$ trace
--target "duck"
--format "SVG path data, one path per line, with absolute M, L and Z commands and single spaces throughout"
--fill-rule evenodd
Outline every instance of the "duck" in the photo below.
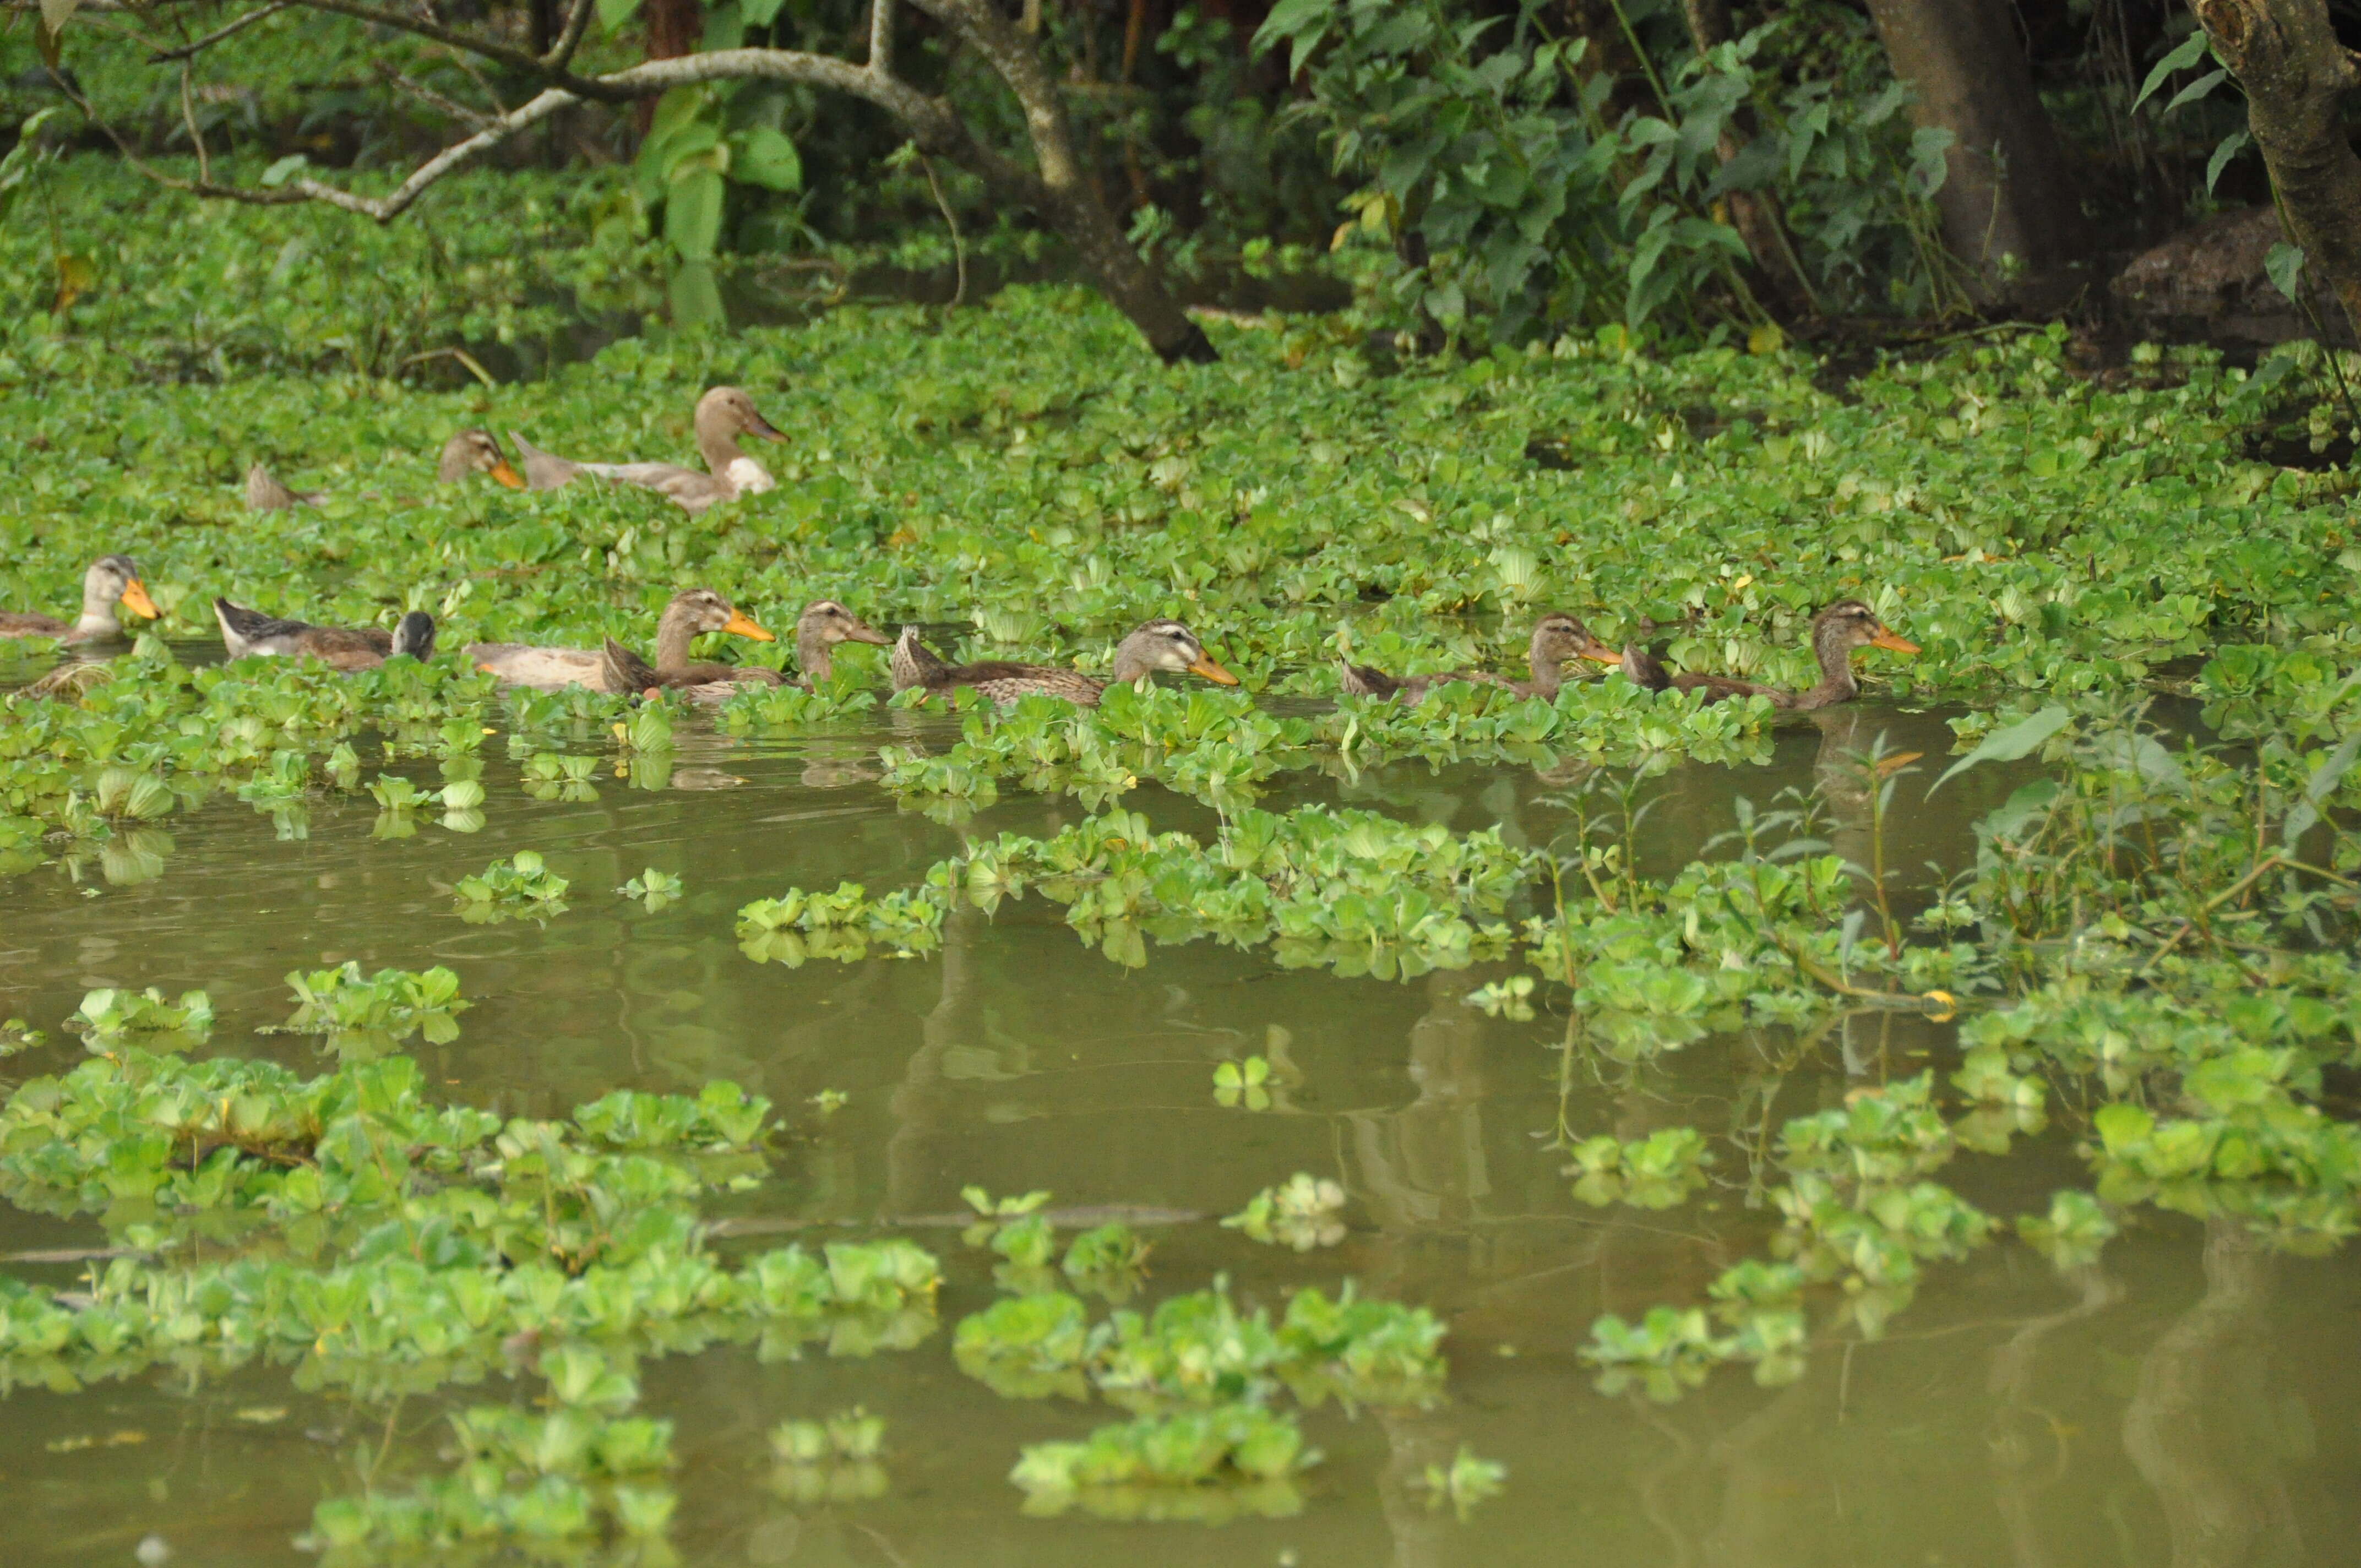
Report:
M 472 663 L 500 678 L 503 684 L 554 691 L 574 685 L 598 691 L 643 688 L 617 688 L 607 685 L 603 650 L 585 650 L 512 643 L 474 643 L 463 650 Z M 657 628 L 655 670 L 667 672 L 689 666 L 689 649 L 696 637 L 706 632 L 725 632 L 762 641 L 775 641 L 774 635 L 711 589 L 693 588 L 677 593 L 662 612 Z
M 1707 704 L 1739 696 L 1763 695 L 1778 709 L 1817 710 L 1853 700 L 1861 689 L 1850 667 L 1850 652 L 1860 647 L 1875 647 L 1907 654 L 1917 654 L 1920 647 L 1888 629 L 1866 602 L 1845 598 L 1825 607 L 1812 619 L 1810 641 L 1822 674 L 1817 685 L 1799 693 L 1705 673 L 1672 674 L 1642 644 L 1626 645 L 1618 661 L 1627 678 L 1650 690 L 1699 691 Z
M 228 653 L 232 660 L 252 656 L 313 657 L 335 669 L 348 673 L 376 668 L 390 657 L 404 654 L 423 662 L 432 656 L 435 629 L 432 616 L 417 609 L 403 614 L 395 629 L 327 627 L 271 616 L 218 597 L 212 601 Z
M 1129 634 L 1116 648 L 1110 674 L 1104 679 L 1065 667 L 990 661 L 961 665 L 948 665 L 920 641 L 917 627 L 905 625 L 889 662 L 897 691 L 917 686 L 929 693 L 970 686 L 1005 707 L 1030 695 L 1053 696 L 1084 707 L 1096 707 L 1108 687 L 1126 683 L 1145 686 L 1157 670 L 1195 674 L 1220 685 L 1236 685 L 1238 678 L 1207 655 L 1199 639 L 1182 622 L 1152 618 Z
M 613 464 L 574 461 L 537 449 L 518 432 L 511 433 L 523 464 L 527 485 L 535 489 L 559 488 L 582 473 L 615 479 L 657 491 L 694 517 L 715 504 L 776 488 L 771 475 L 739 448 L 739 437 L 751 434 L 774 443 L 787 439 L 760 414 L 748 393 L 739 388 L 724 386 L 711 389 L 699 399 L 693 417 L 697 441 L 709 473 L 664 462 Z
M 118 605 L 143 618 L 155 619 L 160 614 L 148 594 L 137 564 L 126 555 L 113 554 L 99 557 L 85 570 L 82 610 L 71 624 L 40 613 L 0 613 L 0 637 L 44 637 L 71 644 L 117 637 L 124 631 L 115 613 Z
M 1528 663 L 1532 679 L 1521 682 L 1479 670 L 1458 670 L 1398 677 L 1369 666 L 1354 664 L 1340 653 L 1338 660 L 1342 690 L 1355 696 L 1403 699 L 1414 707 L 1444 683 L 1460 682 L 1498 686 L 1522 697 L 1554 698 L 1564 684 L 1564 662 L 1579 656 L 1611 665 L 1621 656 L 1597 640 L 1576 617 L 1562 612 L 1551 612 L 1538 621 L 1529 640 Z
M 693 701 L 716 705 L 748 685 L 773 685 L 788 684 L 779 673 L 764 667 L 715 663 L 685 663 L 672 670 L 658 669 L 610 637 L 605 640 L 601 659 L 605 690 L 642 694 L 660 689 L 680 690 Z M 889 640 L 837 601 L 823 599 L 808 605 L 797 619 L 796 641 L 797 659 L 806 679 L 796 684 L 807 690 L 832 676 L 832 648 L 847 641 L 885 646 Z
M 245 477 L 245 500 L 250 510 L 268 511 L 291 510 L 299 506 L 315 506 L 326 499 L 325 492 L 294 490 L 274 477 L 263 463 L 258 461 L 251 466 Z
M 523 488 L 527 483 L 510 464 L 496 438 L 489 431 L 479 428 L 465 428 L 454 433 L 444 445 L 437 461 L 436 482 L 449 484 L 464 482 L 471 474 L 484 473 L 504 488 Z

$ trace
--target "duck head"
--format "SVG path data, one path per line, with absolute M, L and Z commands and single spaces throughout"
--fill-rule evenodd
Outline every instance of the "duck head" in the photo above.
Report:
M 1142 681 L 1156 670 L 1194 674 L 1223 685 L 1236 685 L 1238 679 L 1207 654 L 1199 640 L 1186 626 L 1175 620 L 1158 619 L 1144 623 L 1118 645 L 1111 675 L 1115 684 Z
M 511 467 L 495 437 L 487 430 L 472 428 L 458 431 L 448 439 L 438 459 L 437 479 L 445 483 L 459 482 L 471 473 L 484 473 L 507 488 L 524 488 L 526 481 Z

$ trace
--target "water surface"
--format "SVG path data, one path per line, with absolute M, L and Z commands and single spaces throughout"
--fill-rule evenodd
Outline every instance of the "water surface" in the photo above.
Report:
M 1507 965 L 1389 982 L 1292 969 L 1208 941 L 1158 948 L 1135 970 L 1102 959 L 1038 898 L 951 917 L 939 956 L 788 968 L 748 961 L 731 935 L 737 907 L 790 886 L 906 886 L 961 844 L 961 831 L 899 806 L 869 776 L 876 744 L 913 733 L 901 714 L 825 736 L 764 743 L 684 733 L 678 787 L 649 792 L 604 777 L 596 802 L 530 801 L 495 740 L 487 745 L 488 827 L 380 839 L 369 804 L 317 804 L 298 842 L 231 797 L 169 820 L 158 876 L 110 882 L 106 862 L 46 866 L 0 884 L 0 1013 L 57 1027 L 91 986 L 205 987 L 221 1014 L 210 1048 L 319 1067 L 311 1038 L 249 1032 L 285 1021 L 293 968 L 450 965 L 472 1003 L 456 1042 L 415 1052 L 449 1095 L 517 1114 L 553 1115 L 616 1087 L 683 1091 L 721 1076 L 771 1097 L 789 1116 L 767 1186 L 725 1206 L 760 1236 L 908 1234 L 946 1258 L 940 1331 L 917 1352 L 763 1365 L 744 1347 L 643 1364 L 644 1411 L 676 1420 L 682 1504 L 672 1539 L 686 1564 L 2252 1564 L 2361 1562 L 2361 1365 L 2353 1354 L 2361 1266 L 2268 1255 L 2236 1233 L 2142 1211 L 2097 1266 L 2064 1276 L 2013 1240 L 1929 1268 L 1916 1302 L 1875 1343 L 1823 1343 L 1799 1384 L 1763 1390 L 1734 1368 L 1671 1407 L 1600 1396 L 1576 1355 L 1597 1314 L 1689 1300 L 1774 1229 L 1747 1192 L 1763 1131 L 1885 1078 L 1956 1065 L 1949 1028 L 1876 1014 L 1843 1018 L 1811 1040 L 1780 1031 L 1708 1037 L 1640 1070 L 1566 1055 L 1562 1019 L 1490 1020 L 1463 999 Z M 967 1185 L 1159 1210 L 1148 1300 L 1227 1275 L 1242 1300 L 1278 1307 L 1295 1286 L 1337 1282 L 1431 1307 L 1450 1322 L 1448 1398 L 1428 1411 L 1312 1412 L 1305 1430 L 1324 1453 L 1299 1517 L 1205 1527 L 1027 1519 L 1005 1476 L 1020 1445 L 1118 1418 L 1108 1407 L 1005 1402 L 953 1366 L 949 1326 L 993 1299 L 989 1266 L 947 1226 Z M 10 1563 L 127 1563 L 142 1536 L 162 1533 L 180 1564 L 285 1564 L 319 1497 L 439 1468 L 447 1409 L 532 1394 L 533 1380 L 455 1389 L 389 1409 L 303 1392 L 267 1365 L 193 1387 L 162 1374 L 68 1396 L 16 1389 L 0 1423 Z M 1940 717 L 1861 706 L 1782 733 L 1768 768 L 1676 767 L 1653 783 L 1642 869 L 1675 867 L 1730 826 L 1731 799 L 1819 788 L 1840 850 L 1863 855 L 1863 800 L 1842 781 L 1839 754 L 1876 736 L 1939 757 L 1950 744 Z M 1399 763 L 1348 778 L 1291 775 L 1266 801 L 1338 800 L 1542 844 L 1563 828 L 1568 771 Z M 1576 1202 L 1550 1138 L 1690 1124 L 1717 1138 L 1718 1187 L 1661 1213 Z M 776 1421 L 862 1404 L 889 1420 L 884 1499 L 815 1506 L 774 1493 L 764 1434 Z M 1346 1244 L 1306 1257 L 1253 1245 L 1213 1222 L 1298 1169 L 1337 1178 L 1352 1195 Z M 545 924 L 466 925 L 451 906 L 456 879 L 528 846 L 575 883 L 567 911 Z M 1962 1153 L 1942 1179 L 1997 1217 L 2044 1209 L 2053 1190 L 2090 1182 L 2063 1134 L 1997 1158 Z M 2010 786 L 1995 770 L 1968 776 L 1896 822 L 1887 854 L 1898 868 L 1966 863 L 1969 821 Z M 1509 1466 L 1508 1490 L 1459 1522 L 1415 1484 L 1463 1445 Z M 1215 1105 L 1213 1066 L 1257 1052 L 1281 1069 L 1279 1103 L 1262 1113 Z M 98 1245 L 98 1227 L 0 1210 L 0 1252 Z M 1082 808 L 1012 793 L 964 831 L 1051 831 Z M 686 878 L 686 900 L 653 915 L 608 891 L 651 865 Z M 1212 811 L 1147 786 L 1126 800 L 1162 826 L 1210 832 Z M 71 1038 L 0 1067 L 14 1080 L 71 1065 Z M 16 1263 L 11 1271 L 63 1284 L 77 1265 Z M 807 1103 L 830 1089 L 850 1098 L 831 1117 Z

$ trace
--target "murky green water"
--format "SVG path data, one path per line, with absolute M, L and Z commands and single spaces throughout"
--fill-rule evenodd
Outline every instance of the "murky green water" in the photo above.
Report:
M 284 1020 L 292 968 L 448 964 L 473 1002 L 456 1042 L 416 1053 L 450 1094 L 512 1113 L 552 1114 L 617 1086 L 680 1091 L 725 1076 L 794 1109 L 826 1089 L 851 1101 L 780 1147 L 772 1181 L 734 1210 L 751 1234 L 898 1225 L 947 1259 L 941 1332 L 917 1353 L 762 1365 L 748 1348 L 644 1364 L 644 1411 L 677 1420 L 683 1504 L 672 1538 L 686 1563 L 1196 1564 L 2270 1564 L 2361 1562 L 2361 1263 L 2266 1255 L 2239 1234 L 2147 1212 L 2093 1269 L 2065 1277 L 2013 1242 L 1938 1266 L 1880 1342 L 1819 1347 L 1800 1384 L 1765 1391 L 1730 1371 L 1669 1408 L 1600 1397 L 1576 1354 L 1597 1314 L 1692 1298 L 1773 1229 L 1746 1201 L 1743 1147 L 1723 1142 L 1716 1192 L 1661 1214 L 1575 1201 L 1549 1136 L 1684 1124 L 1743 1135 L 1952 1056 L 1948 1029 L 1880 1014 L 1848 1019 L 1818 1038 L 1714 1036 L 1615 1081 L 1561 1059 L 1558 1022 L 1489 1020 L 1461 999 L 1496 971 L 1438 974 L 1401 985 L 1297 970 L 1210 943 L 1155 948 L 1136 971 L 1097 958 L 1038 900 L 952 916 L 939 958 L 787 969 L 746 960 L 731 937 L 737 906 L 792 885 L 905 885 L 959 844 L 957 831 L 896 807 L 863 768 L 899 715 L 867 730 L 774 744 L 683 734 L 678 782 L 716 787 L 638 791 L 608 778 L 596 803 L 536 804 L 491 750 L 488 828 L 379 840 L 368 805 L 318 806 L 298 843 L 234 798 L 171 820 L 159 877 L 119 886 L 96 861 L 0 883 L 0 1010 L 53 1030 L 93 985 L 206 986 L 221 1014 L 212 1047 L 313 1064 L 309 1038 L 246 1033 Z M 1424 1413 L 1312 1413 L 1305 1428 L 1325 1453 L 1299 1517 L 1207 1529 L 1026 1518 L 1005 1475 L 1021 1443 L 1088 1431 L 1106 1408 L 1005 1402 L 953 1367 L 947 1327 L 992 1299 L 988 1267 L 950 1224 L 964 1185 L 1158 1210 L 1150 1297 L 1227 1275 L 1248 1303 L 1350 1275 L 1368 1291 L 1430 1306 L 1451 1323 L 1448 1401 Z M 0 1431 L 6 1563 L 122 1563 L 153 1531 L 187 1564 L 287 1563 L 319 1497 L 355 1489 L 357 1458 L 392 1478 L 437 1464 L 443 1404 L 357 1410 L 263 1366 L 193 1389 L 164 1379 L 9 1397 Z M 1646 854 L 1676 865 L 1729 825 L 1730 797 L 1828 784 L 1839 850 L 1858 855 L 1861 805 L 1833 785 L 1828 762 L 1876 733 L 1938 756 L 1950 741 L 1938 718 L 1857 707 L 1782 735 L 1771 769 L 1679 768 L 1660 779 Z M 1344 780 L 1295 780 L 1275 803 L 1327 797 L 1543 842 L 1563 823 L 1558 780 L 1518 771 L 1406 765 Z M 775 1495 L 763 1433 L 779 1420 L 861 1403 L 889 1419 L 885 1498 L 818 1505 Z M 1304 1258 L 1248 1244 L 1213 1220 L 1297 1169 L 1335 1176 L 1353 1195 L 1347 1244 Z M 456 879 L 528 846 L 575 883 L 570 910 L 545 925 L 467 926 L 451 910 Z M 2088 1175 L 2060 1134 L 2000 1159 L 1963 1153 L 1944 1179 L 1994 1215 L 2027 1212 Z M 1969 820 L 2009 787 L 1997 769 L 1897 825 L 1891 861 L 1960 865 Z M 1509 1465 L 1508 1490 L 1459 1523 L 1414 1484 L 1462 1444 Z M 1253 1051 L 1279 1067 L 1285 1092 L 1259 1114 L 1213 1103 L 1212 1065 Z M 96 1245 L 98 1228 L 0 1210 L 0 1253 Z M 686 878 L 686 902 L 652 915 L 606 892 L 650 864 Z M 1081 808 L 1011 795 L 972 830 L 1051 829 Z M 1126 801 L 1165 825 L 1206 829 L 1207 809 L 1147 787 Z M 70 1061 L 71 1044 L 9 1060 L 15 1079 Z M 13 1271 L 64 1281 L 79 1266 L 13 1263 Z

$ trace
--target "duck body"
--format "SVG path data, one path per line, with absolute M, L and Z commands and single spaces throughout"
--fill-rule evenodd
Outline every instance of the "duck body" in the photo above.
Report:
M 1705 674 L 1671 674 L 1642 645 L 1627 645 L 1618 661 L 1628 678 L 1649 689 L 1698 692 L 1708 704 L 1737 696 L 1762 696 L 1782 710 L 1809 711 L 1842 704 L 1858 697 L 1860 686 L 1850 666 L 1850 653 L 1859 647 L 1876 647 L 1905 653 L 1917 653 L 1919 648 L 1885 627 L 1866 603 L 1850 598 L 1830 604 L 1814 616 L 1810 639 L 1822 676 L 1814 685 L 1800 692 Z
M 1527 645 L 1530 680 L 1520 682 L 1484 671 L 1460 670 L 1399 677 L 1339 656 L 1340 685 L 1347 695 L 1399 699 L 1416 706 L 1443 685 L 1457 682 L 1499 687 L 1522 697 L 1554 698 L 1564 684 L 1563 664 L 1569 659 L 1582 657 L 1603 663 L 1615 663 L 1620 656 L 1598 641 L 1576 618 L 1563 612 L 1551 612 L 1538 621 Z
M 646 688 L 611 685 L 604 650 L 584 650 L 512 643 L 474 643 L 465 649 L 466 657 L 506 684 L 555 691 L 577 685 L 591 690 L 615 692 Z M 687 653 L 696 637 L 706 632 L 726 632 L 764 641 L 774 641 L 773 635 L 712 590 L 694 587 L 674 596 L 659 620 L 654 670 L 666 674 L 692 668 Z M 741 666 L 709 665 L 703 668 L 734 674 Z
M 1196 636 L 1179 621 L 1158 619 L 1144 623 L 1118 644 L 1110 675 L 1104 679 L 1065 667 L 987 660 L 962 665 L 948 664 L 923 646 L 915 627 L 905 627 L 890 662 L 896 691 L 917 687 L 931 693 L 962 687 L 972 688 L 1004 707 L 1032 695 L 1052 696 L 1083 707 L 1097 707 L 1109 685 L 1126 683 L 1144 684 L 1159 670 L 1194 674 L 1220 685 L 1236 685 L 1236 677 L 1208 656 Z
M 708 467 L 704 471 L 663 462 L 615 464 L 569 460 L 533 447 L 520 433 L 511 432 L 524 465 L 525 483 L 533 488 L 556 488 L 585 473 L 654 490 L 696 517 L 716 504 L 775 488 L 775 481 L 758 462 L 740 450 L 738 439 L 747 434 L 775 442 L 786 439 L 758 412 L 748 394 L 735 387 L 718 387 L 707 391 L 696 406 L 695 423 L 697 445 Z
M 379 667 L 390 657 L 403 653 L 423 661 L 432 656 L 434 635 L 434 619 L 421 610 L 407 612 L 395 629 L 327 627 L 276 617 L 217 598 L 213 603 L 226 648 L 232 660 L 252 656 L 312 657 L 346 673 Z
M 124 554 L 110 554 L 99 558 L 85 571 L 82 609 L 71 623 L 40 613 L 0 613 L 0 637 L 41 637 L 73 643 L 119 637 L 123 630 L 116 614 L 118 605 L 142 617 L 154 620 L 159 613 L 148 594 L 136 563 Z

